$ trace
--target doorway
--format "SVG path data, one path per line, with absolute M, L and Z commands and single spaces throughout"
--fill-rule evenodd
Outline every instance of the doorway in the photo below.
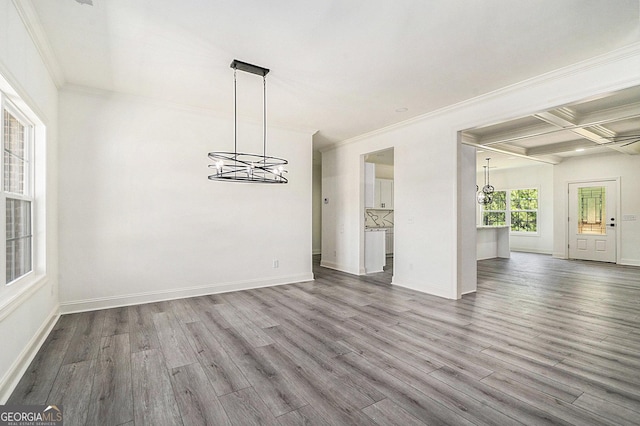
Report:
M 380 151 L 372 152 L 364 155 L 364 200 L 362 213 L 364 218 L 364 271 L 366 275 L 377 274 L 384 279 L 387 283 L 391 283 L 391 279 L 393 271 L 394 237 L 394 149 L 390 148 Z
M 618 185 L 616 180 L 604 180 L 574 183 L 569 183 L 568 197 L 569 225 L 568 231 L 569 251 L 569 258 L 574 259 L 598 261 L 615 263 L 617 258 L 617 225 L 616 221 L 618 201 Z

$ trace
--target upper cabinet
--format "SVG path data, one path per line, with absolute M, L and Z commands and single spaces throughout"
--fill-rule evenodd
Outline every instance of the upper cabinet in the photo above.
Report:
M 382 209 L 393 210 L 393 180 L 391 179 L 376 178 L 376 163 L 365 163 L 365 208 L 372 209 Z
M 390 179 L 375 179 L 375 193 L 374 202 L 375 208 L 382 209 L 388 209 L 390 210 L 394 208 L 393 203 L 393 185 L 394 181 Z

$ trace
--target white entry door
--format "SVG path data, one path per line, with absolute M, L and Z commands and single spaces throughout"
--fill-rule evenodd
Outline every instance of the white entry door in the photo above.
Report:
M 609 262 L 616 262 L 616 230 L 618 225 L 616 220 L 617 202 L 617 184 L 613 179 L 606 181 L 601 181 L 574 183 L 569 183 L 569 258 Z

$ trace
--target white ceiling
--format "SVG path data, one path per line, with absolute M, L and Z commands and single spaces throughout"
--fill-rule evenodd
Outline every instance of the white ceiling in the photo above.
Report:
M 466 0 L 297 0 L 93 0 L 93 7 L 74 0 L 19 0 L 24 4 L 31 1 L 44 33 L 53 54 L 51 69 L 60 69 L 57 77 L 60 85 L 79 85 L 176 102 L 232 115 L 232 72 L 228 66 L 234 58 L 272 69 L 268 77 L 269 121 L 273 124 L 318 131 L 314 138 L 315 148 L 387 126 L 598 55 L 640 40 L 639 0 L 541 0 L 529 1 L 497 0 L 470 1 Z M 259 102 L 239 104 L 241 114 L 259 116 Z M 258 85 L 239 77 L 239 90 L 246 90 L 248 102 Z

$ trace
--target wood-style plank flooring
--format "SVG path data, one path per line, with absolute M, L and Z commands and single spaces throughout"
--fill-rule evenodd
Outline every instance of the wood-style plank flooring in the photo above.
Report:
M 390 272 L 362 278 L 315 266 L 316 281 L 311 282 L 62 316 L 12 395 L 9 404 L 63 404 L 66 425 L 128 424 L 179 425 L 205 424 L 214 425 L 353 425 L 364 424 L 397 425 L 452 424 L 514 425 L 519 424 L 640 425 L 640 268 L 576 261 L 564 261 L 541 255 L 514 253 L 512 258 L 479 261 L 478 292 L 455 302 L 388 285 Z

